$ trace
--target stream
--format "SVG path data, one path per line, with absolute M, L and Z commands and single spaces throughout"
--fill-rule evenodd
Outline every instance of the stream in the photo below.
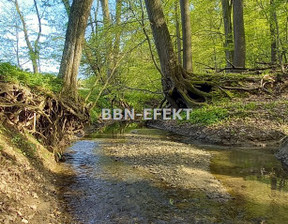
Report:
M 206 146 L 195 146 L 188 143 L 189 139 L 158 130 L 152 129 L 134 129 L 128 133 L 122 134 L 102 134 L 81 140 L 72 145 L 65 154 L 66 162 L 61 165 L 66 176 L 61 183 L 60 191 L 68 211 L 73 218 L 72 223 L 98 224 L 121 223 L 125 224 L 162 223 L 247 223 L 288 223 L 288 178 L 287 171 L 283 170 L 280 162 L 276 160 L 269 149 L 235 149 Z

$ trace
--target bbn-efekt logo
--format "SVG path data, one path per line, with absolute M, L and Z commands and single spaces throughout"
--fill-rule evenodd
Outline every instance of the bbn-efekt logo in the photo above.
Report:
M 154 109 L 149 108 L 145 108 L 140 112 L 136 112 L 135 109 L 102 109 L 102 120 L 134 120 L 138 119 L 147 120 L 155 120 L 159 119 L 166 120 L 181 120 L 185 119 L 189 121 L 192 110 L 192 109 L 183 108 L 179 109 L 164 108 L 162 109 L 158 108 Z

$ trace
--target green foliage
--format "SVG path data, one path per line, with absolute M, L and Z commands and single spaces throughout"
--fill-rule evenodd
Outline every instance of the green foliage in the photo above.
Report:
M 33 89 L 34 88 L 40 88 L 48 90 L 55 92 L 59 92 L 61 90 L 62 86 L 62 80 L 58 79 L 57 77 L 51 74 L 35 74 L 28 72 L 22 70 L 17 67 L 12 65 L 9 63 L 0 63 L 0 74 L 4 79 L 4 81 L 16 83 L 21 83 L 19 84 L 25 85 Z
M 31 157 L 31 158 L 35 156 L 36 149 L 36 145 L 33 144 L 27 141 L 22 135 L 19 134 L 14 136 L 11 139 L 11 143 L 21 150 L 21 153 L 25 156 Z
M 219 124 L 220 122 L 238 118 L 243 119 L 250 117 L 259 116 L 259 114 L 257 111 L 265 112 L 266 116 L 273 120 L 277 120 L 279 123 L 283 122 L 283 116 L 288 116 L 288 113 L 284 114 L 286 110 L 281 110 L 281 114 L 278 108 L 286 108 L 288 104 L 287 102 L 278 101 L 276 102 L 249 102 L 245 103 L 241 102 L 225 101 L 219 101 L 214 105 L 210 105 L 200 108 L 194 109 L 191 114 L 190 119 L 187 121 L 185 115 L 183 115 L 183 122 L 187 122 L 194 124 L 205 125 L 212 125 Z
M 208 106 L 206 107 L 198 108 L 193 110 L 188 121 L 190 123 L 195 124 L 206 125 L 210 125 L 218 123 L 223 120 L 229 118 L 229 111 L 225 108 L 224 108 L 217 106 Z

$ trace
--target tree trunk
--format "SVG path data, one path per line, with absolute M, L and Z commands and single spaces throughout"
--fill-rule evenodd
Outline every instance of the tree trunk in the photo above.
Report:
M 190 8 L 189 0 L 180 0 L 181 16 L 182 24 L 182 28 L 183 48 L 183 66 L 185 70 L 189 72 L 193 72 L 192 59 L 192 50 L 191 31 L 191 26 L 190 11 L 189 6 Z
M 114 67 L 116 63 L 119 55 L 120 49 L 120 43 L 122 31 L 122 28 L 119 29 L 121 30 L 117 30 L 115 35 L 114 48 L 114 49 L 113 57 Z M 122 1 L 124 0 L 116 0 L 116 24 L 115 24 L 117 28 L 119 28 L 121 24 L 122 5 Z
M 178 61 L 180 65 L 182 62 L 182 53 L 181 36 L 180 28 L 179 17 L 179 6 L 177 1 L 175 1 L 175 20 L 176 32 L 176 36 L 177 40 L 176 41 L 177 49 Z
M 70 9 L 69 0 L 62 0 L 62 2 L 64 5 L 67 15 L 71 14 L 70 13 Z
M 234 53 L 232 48 L 233 43 L 232 24 L 232 18 L 231 20 L 232 14 L 232 4 L 231 0 L 222 0 L 222 8 L 224 25 L 225 37 L 225 45 L 224 43 L 225 51 L 226 67 L 229 68 L 230 68 L 232 63 L 233 63 L 233 53 Z
M 74 0 L 71 7 L 70 12 L 68 26 L 66 34 L 65 44 L 61 63 L 59 73 L 59 77 L 63 78 L 64 84 L 62 91 L 65 95 L 70 97 L 75 100 L 77 99 L 77 81 L 78 71 L 81 59 L 82 51 L 82 46 L 84 39 L 85 32 L 89 15 L 90 15 L 90 11 L 93 0 Z
M 39 71 L 38 63 L 39 55 L 39 45 L 38 47 L 40 37 L 41 35 L 41 23 L 39 14 L 37 6 L 36 1 L 34 0 L 34 5 L 36 9 L 39 23 L 39 30 L 37 38 L 34 44 L 34 49 L 31 42 L 30 41 L 26 23 L 23 15 L 20 9 L 18 2 L 18 0 L 15 0 L 14 2 L 16 10 L 19 16 L 21 21 L 24 34 L 25 41 L 28 49 L 29 51 L 29 59 L 31 60 L 33 68 L 33 73 L 38 73 Z
M 277 62 L 277 32 L 276 28 L 277 20 L 277 16 L 275 8 L 274 0 L 270 0 L 270 26 L 271 44 L 271 62 L 272 64 L 276 64 Z
M 234 34 L 234 52 L 233 65 L 237 68 L 245 68 L 246 55 L 245 36 L 244 22 L 243 9 L 243 0 L 234 0 L 233 3 L 233 14 Z
M 109 26 L 111 22 L 110 14 L 109 9 L 108 0 L 100 0 L 102 8 L 103 19 L 104 25 L 105 26 Z
M 16 45 L 15 49 L 17 64 L 20 69 L 21 67 L 20 59 L 19 50 L 19 40 L 20 42 L 19 33 L 19 29 L 18 20 L 16 19 L 15 29 Z
M 167 100 L 171 105 L 171 106 L 176 108 L 181 107 L 191 107 L 200 102 L 206 101 L 205 100 L 206 93 L 203 92 L 195 88 L 191 83 L 188 77 L 190 76 L 187 73 L 178 62 L 177 57 L 173 49 L 173 46 L 171 38 L 165 19 L 162 7 L 161 0 L 145 0 L 146 7 L 152 30 L 153 35 L 159 58 L 161 66 L 162 76 L 162 84 L 163 92 Z
M 38 21 L 38 34 L 36 40 L 34 42 L 34 52 L 36 59 L 37 66 L 38 68 L 38 72 L 41 72 L 40 67 L 40 50 L 39 43 L 42 32 L 42 26 L 40 13 L 38 7 L 36 0 L 34 0 L 34 6 L 35 8 Z
M 111 73 L 111 64 L 113 64 L 112 53 L 113 55 L 113 48 L 112 39 L 111 33 L 108 32 L 108 29 L 111 28 L 112 21 L 111 20 L 109 7 L 108 0 L 100 0 L 102 9 L 103 19 L 104 29 L 106 33 L 105 47 L 106 49 L 105 62 L 107 70 L 107 78 L 110 77 Z

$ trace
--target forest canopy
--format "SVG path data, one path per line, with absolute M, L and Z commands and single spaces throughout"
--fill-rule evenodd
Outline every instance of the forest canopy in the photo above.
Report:
M 204 0 L 178 1 L 172 0 L 164 1 L 97 0 L 88 2 L 84 8 L 79 8 L 78 13 L 82 13 L 84 9 L 90 9 L 87 13 L 85 37 L 79 46 L 83 49 L 79 73 L 77 69 L 73 88 L 79 87 L 80 95 L 90 107 L 95 108 L 119 106 L 140 108 L 146 105 L 153 106 L 159 105 L 163 97 L 163 91 L 170 104 L 175 107 L 190 107 L 209 100 L 210 96 L 206 93 L 210 87 L 215 87 L 216 83 L 199 83 L 204 74 L 257 71 L 264 75 L 272 71 L 287 72 L 288 22 L 288 3 L 284 0 L 221 0 L 212 1 Z M 8 62 L 22 69 L 37 73 L 41 72 L 55 74 L 62 73 L 60 66 L 62 56 L 69 29 L 69 18 L 73 12 L 73 6 L 78 1 L 59 0 L 55 1 L 33 0 L 26 1 L 20 0 L 0 1 L 1 10 L 0 23 L 2 44 L 0 48 L 2 62 Z M 171 80 L 170 75 L 165 74 L 165 59 L 160 51 L 170 51 L 169 55 L 179 67 L 178 72 L 182 74 Z M 158 41 L 156 36 L 159 31 L 153 30 L 153 19 L 158 18 L 161 13 L 166 27 L 166 36 L 160 33 Z M 226 85 L 227 83 L 220 83 L 216 85 Z M 159 7 L 153 12 L 155 6 Z

